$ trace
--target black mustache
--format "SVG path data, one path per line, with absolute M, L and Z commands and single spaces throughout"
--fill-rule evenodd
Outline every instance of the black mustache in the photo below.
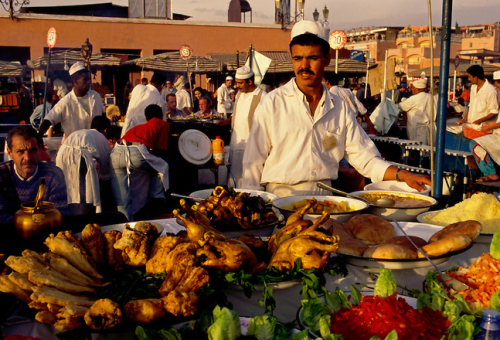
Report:
M 312 75 L 314 75 L 316 74 L 312 71 L 308 69 L 300 69 L 298 72 L 298 74 L 305 73 L 303 72 L 308 73 Z

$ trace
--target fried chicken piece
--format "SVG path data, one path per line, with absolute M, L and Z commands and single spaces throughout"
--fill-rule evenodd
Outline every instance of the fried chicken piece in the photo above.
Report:
M 32 309 L 41 310 L 49 310 L 48 305 L 47 303 L 43 303 L 31 301 L 32 302 L 28 303 L 28 307 Z
M 121 249 L 124 262 L 128 265 L 137 267 L 141 266 L 145 266 L 148 259 L 151 248 L 152 240 L 158 236 L 158 231 L 156 227 L 150 223 L 140 221 L 136 223 L 133 230 L 128 226 L 123 230 L 122 236 L 114 245 L 114 249 Z
M 166 258 L 166 262 L 165 271 L 168 275 L 170 273 L 172 269 L 176 264 L 176 260 L 179 254 L 186 252 L 187 252 L 194 255 L 197 251 L 199 248 L 196 244 L 192 243 L 180 243 L 170 252 L 168 254 Z
M 119 268 L 123 262 L 122 251 L 114 248 L 114 244 L 122 237 L 122 233 L 115 230 L 110 230 L 112 231 L 107 231 L 103 233 L 104 247 L 105 257 L 107 266 L 115 268 Z
M 186 213 L 187 214 L 187 218 L 191 220 L 193 223 L 205 226 L 210 226 L 210 219 L 204 214 L 199 211 L 195 210 L 189 206 L 185 200 L 181 198 L 180 203 L 180 204 L 182 208 Z
M 210 282 L 210 276 L 204 268 L 198 267 L 191 267 L 186 270 L 186 274 L 182 278 L 175 289 L 175 290 L 183 292 L 191 292 L 195 293 L 202 287 Z
M 71 293 L 81 293 L 85 292 L 96 293 L 95 289 L 87 286 L 74 283 L 69 279 L 63 275 L 55 271 L 47 270 L 42 272 L 40 271 L 30 271 L 28 275 L 29 280 L 35 284 L 39 285 L 52 286 L 60 290 Z
M 159 290 L 160 296 L 165 296 L 173 290 L 174 290 L 183 277 L 188 273 L 187 270 L 192 268 L 196 261 L 196 259 L 194 255 L 186 251 L 183 251 L 178 254 L 175 259 L 175 266 L 173 266 L 171 271 L 168 274 Z
M 47 266 L 39 261 L 36 257 L 31 257 L 9 256 L 5 261 L 5 264 L 15 271 L 22 274 L 28 274 L 30 270 L 36 270 L 41 271 L 46 270 Z
M 50 251 L 65 258 L 74 266 L 84 273 L 92 277 L 101 279 L 103 278 L 97 271 L 91 263 L 91 259 L 83 248 L 77 243 L 68 241 L 67 239 L 56 237 L 52 234 L 46 239 L 45 244 L 49 247 Z
M 165 316 L 165 313 L 163 308 L 163 304 L 161 299 L 141 299 L 141 300 L 128 301 L 124 307 L 124 311 L 127 318 L 135 322 L 142 323 L 151 323 Z
M 167 256 L 176 246 L 182 242 L 182 238 L 177 236 L 167 235 L 157 238 L 150 253 L 150 257 L 146 264 L 146 272 L 151 273 L 157 273 L 166 271 L 167 265 L 168 263 Z
M 48 303 L 47 306 L 48 311 L 52 312 L 53 313 L 58 313 L 63 307 L 59 305 L 55 304 Z
M 34 302 L 61 305 L 59 306 L 76 305 L 85 306 L 89 307 L 97 300 L 84 296 L 71 294 L 69 293 L 63 292 L 55 288 L 44 286 L 35 286 L 32 288 L 33 292 L 30 297 Z
M 100 226 L 96 224 L 87 224 L 82 231 L 81 238 L 83 245 L 93 262 L 97 264 L 104 264 L 104 244 L 103 237 Z
M 58 320 L 55 322 L 54 327 L 59 330 L 69 330 L 76 329 L 84 323 L 84 317 L 86 313 L 89 309 L 88 307 L 72 305 L 69 305 L 62 308 L 57 314 Z
M 26 249 L 20 254 L 24 257 L 32 257 L 36 259 L 40 264 L 44 266 L 48 266 L 48 264 L 42 255 L 41 255 L 35 251 L 28 249 Z
M 288 219 L 286 223 L 286 226 L 293 223 L 303 219 L 303 217 L 310 208 L 318 202 L 315 198 L 311 197 L 307 204 L 292 214 Z
M 23 289 L 19 286 L 7 276 L 6 275 L 2 275 L 1 277 L 0 275 L 0 292 L 2 292 L 14 295 L 15 297 L 28 303 L 31 302 L 30 294 L 31 292 Z
M 71 231 L 67 230 L 65 231 L 61 231 L 57 233 L 56 237 L 66 239 L 67 241 L 79 244 L 81 246 L 80 238 L 75 234 Z
M 263 241 L 259 238 L 245 234 L 239 237 L 238 240 L 242 242 L 247 245 L 250 249 L 256 256 L 259 261 L 263 261 L 266 259 L 268 250 L 268 245 Z
M 201 264 L 203 267 L 219 269 L 225 271 L 233 271 L 242 267 L 244 263 L 248 261 L 249 266 L 251 267 L 255 266 L 258 262 L 255 256 L 249 248 L 243 242 L 236 240 L 230 240 L 220 241 L 216 239 L 210 240 L 203 247 L 197 251 L 197 257 L 203 257 Z
M 48 252 L 43 255 L 48 262 L 51 268 L 56 271 L 64 275 L 68 278 L 73 282 L 81 285 L 100 286 L 99 280 L 90 277 L 86 275 L 69 263 L 67 259 L 59 255 L 57 255 L 51 252 Z
M 307 234 L 303 235 L 299 235 L 282 243 L 275 254 L 272 257 L 269 265 L 277 268 L 283 271 L 292 269 L 296 258 L 301 258 L 302 262 L 302 267 L 307 270 L 313 268 L 324 268 L 328 262 L 331 252 L 335 252 L 338 248 L 338 237 L 334 236 L 329 236 L 317 231 L 311 231 Z
M 30 280 L 29 282 L 28 276 L 27 274 L 23 274 L 15 272 L 11 272 L 8 276 L 14 283 L 18 285 L 21 289 L 31 292 L 34 285 Z
M 168 312 L 176 316 L 180 316 L 187 317 L 195 314 L 198 310 L 198 297 L 195 293 L 191 292 L 181 292 L 174 290 L 168 294 L 168 296 L 161 298 L 163 305 L 164 309 Z
M 86 324 L 92 329 L 97 331 L 108 330 L 112 329 L 121 324 L 122 320 L 122 312 L 120 309 L 118 304 L 109 299 L 100 299 L 95 302 L 85 314 L 84 319 Z
M 53 325 L 57 320 L 57 318 L 56 314 L 53 313 L 48 311 L 42 310 L 44 311 L 39 311 L 35 316 L 35 320 L 36 320 L 41 323 L 45 323 Z
M 298 220 L 290 224 L 288 224 L 284 227 L 280 229 L 274 234 L 269 237 L 266 241 L 268 242 L 268 251 L 270 254 L 274 254 L 282 243 L 298 235 L 298 234 L 312 225 L 313 225 L 312 221 L 308 220 Z
M 222 234 L 217 230 L 209 226 L 200 225 L 193 222 L 186 218 L 181 215 L 179 210 L 174 210 L 173 212 L 174 216 L 183 222 L 185 227 L 187 231 L 190 242 L 195 243 L 199 243 L 199 241 L 203 241 L 205 233 L 209 232 L 213 234 L 217 237 L 223 238 Z

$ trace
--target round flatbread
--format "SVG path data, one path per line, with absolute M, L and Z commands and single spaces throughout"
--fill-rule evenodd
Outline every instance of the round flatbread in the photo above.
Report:
M 434 242 L 431 242 L 427 245 L 421 248 L 429 257 L 435 257 L 443 255 L 453 251 L 457 251 L 465 248 L 469 246 L 473 241 L 467 236 L 462 234 L 458 234 L 445 237 Z M 421 258 L 425 257 L 420 253 L 418 253 L 418 257 Z
M 451 224 L 445 227 L 441 230 L 432 235 L 428 242 L 432 242 L 437 241 L 445 237 L 455 235 L 462 234 L 468 236 L 472 240 L 474 240 L 480 235 L 482 227 L 478 221 L 471 220 L 460 222 Z
M 407 259 L 416 258 L 415 253 L 407 248 L 394 244 L 382 244 L 368 248 L 364 253 L 363 256 L 372 258 L 381 259 Z
M 359 239 L 369 245 L 377 245 L 394 236 L 395 232 L 394 226 L 387 221 L 377 216 L 369 214 L 361 214 L 353 217 L 346 222 L 345 225 L 351 232 L 355 238 Z
M 407 238 L 406 236 L 395 236 L 383 242 L 383 244 L 394 244 L 402 246 L 406 248 L 415 253 L 415 258 L 419 251 L 413 245 Z M 417 236 L 413 236 L 409 235 L 409 236 L 414 243 L 420 248 L 421 248 L 429 243 L 428 242 L 421 238 Z
M 363 256 L 363 253 L 370 247 L 367 245 L 362 241 L 357 239 L 351 238 L 343 238 L 341 237 L 339 242 L 339 246 L 337 252 L 337 253 L 356 256 Z

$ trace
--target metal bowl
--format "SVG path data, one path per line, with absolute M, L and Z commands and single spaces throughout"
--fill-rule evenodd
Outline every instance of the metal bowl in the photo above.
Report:
M 423 192 L 419 192 L 415 189 L 410 187 L 404 182 L 400 182 L 393 180 L 391 181 L 384 181 L 372 183 L 365 186 L 363 190 L 368 190 L 372 191 L 374 190 L 393 191 L 413 193 L 418 193 L 418 194 L 430 196 L 431 186 L 425 184 L 423 185 L 425 190 Z
M 331 213 L 330 218 L 343 222 L 360 213 L 363 212 L 369 208 L 368 204 L 362 201 L 355 199 L 337 196 L 292 196 L 280 198 L 277 199 L 272 202 L 273 206 L 279 210 L 284 216 L 287 220 L 295 211 L 282 207 L 290 206 L 294 203 L 304 200 L 309 199 L 313 197 L 319 201 L 327 200 L 333 202 L 337 204 L 342 201 L 346 203 L 349 208 L 353 208 L 354 210 L 346 212 L 338 213 Z M 305 214 L 304 219 L 314 220 L 313 219 L 322 215 L 323 214 L 317 214 Z
M 412 193 L 406 193 L 394 191 L 371 190 L 367 191 L 359 191 L 351 192 L 352 195 L 357 195 L 369 193 L 380 194 L 387 194 L 396 196 L 413 198 L 428 201 L 429 205 L 425 207 L 407 208 L 409 207 L 386 207 L 371 205 L 370 206 L 367 212 L 390 221 L 394 220 L 401 221 L 415 221 L 417 216 L 418 215 L 429 210 L 433 206 L 437 205 L 438 201 L 432 197 L 420 194 Z
M 256 190 L 240 189 L 233 189 L 237 192 L 242 192 L 249 193 L 251 197 L 252 196 L 260 196 L 266 203 L 270 203 L 275 200 L 279 198 L 279 196 L 273 194 L 268 192 Z M 197 198 L 205 199 L 209 198 L 212 194 L 214 189 L 204 189 L 206 190 L 201 190 L 193 192 L 189 195 L 190 197 Z

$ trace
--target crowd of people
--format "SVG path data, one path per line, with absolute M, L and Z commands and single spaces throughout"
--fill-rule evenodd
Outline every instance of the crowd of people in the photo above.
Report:
M 293 27 L 289 46 L 295 76 L 282 86 L 268 93 L 256 84 L 254 72 L 247 66 L 237 68 L 234 77 L 228 76 L 217 91 L 216 100 L 200 87 L 194 88 L 191 102 L 190 85 L 182 75 L 170 80 L 158 73 L 132 88 L 128 83 L 123 94 L 128 99 L 124 125 L 119 136 L 110 139 L 111 124 L 98 93 L 90 89 L 90 72 L 78 61 L 69 70 L 73 86 L 55 105 L 47 105 L 47 113 L 43 119 L 38 119 L 38 132 L 31 126 L 16 127 L 10 131 L 7 140 L 8 153 L 12 160 L 0 165 L 0 221 L 7 223 L 22 202 L 33 200 L 42 177 L 46 178 L 45 200 L 52 201 L 64 215 L 103 211 L 102 183 L 109 182 L 116 209 L 130 220 L 151 200 L 164 201 L 170 180 L 167 154 L 170 126 L 166 119 L 193 115 L 200 118 L 217 117 L 221 126 L 231 126 L 229 163 L 231 176 L 228 185 L 246 189 L 266 190 L 279 196 L 328 194 L 317 186 L 317 181 L 329 184 L 338 177 L 339 166 L 347 164 L 372 181 L 395 180 L 404 182 L 421 192 L 423 184 L 430 184 L 429 177 L 400 169 L 383 160 L 362 126 L 363 119 L 368 130 L 375 129 L 368 115 L 374 108 L 369 88 L 360 84 L 351 89 L 339 86 L 340 76 L 324 73 L 331 60 L 328 38 L 329 29 L 319 22 L 301 21 Z M 460 122 L 480 124 L 482 130 L 495 132 L 470 143 L 483 174 L 482 181 L 498 180 L 498 176 L 490 166 L 500 155 L 496 131 L 500 131 L 498 117 L 498 92 L 484 77 L 481 66 L 472 66 L 468 71 L 471 85 L 470 98 L 464 89 L 457 89 L 458 103 L 455 110 L 464 114 Z M 428 142 L 429 136 L 431 96 L 426 77 L 409 84 L 401 83 L 392 103 L 406 113 L 408 138 Z M 66 136 L 57 155 L 56 164 L 43 162 L 43 136 L 50 127 L 60 123 Z M 500 87 L 500 73 L 495 73 L 495 86 Z

